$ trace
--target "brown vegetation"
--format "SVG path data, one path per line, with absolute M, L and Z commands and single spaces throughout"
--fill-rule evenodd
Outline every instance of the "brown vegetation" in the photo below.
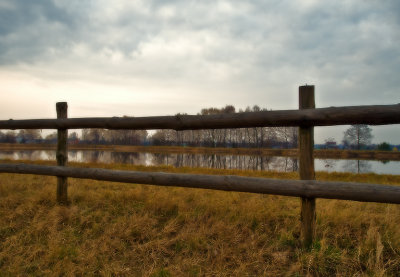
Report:
M 317 200 L 317 239 L 310 250 L 301 248 L 299 241 L 299 225 L 300 200 L 296 198 L 253 194 L 124 184 L 86 180 L 69 179 L 71 206 L 57 206 L 55 198 L 56 178 L 30 175 L 0 174 L 0 272 L 6 276 L 42 275 L 91 276 L 97 275 L 140 276 L 346 276 L 353 275 L 393 276 L 400 272 L 400 212 L 399 205 L 366 203 L 332 200 Z M 231 174 L 274 178 L 297 179 L 299 174 L 270 172 L 117 165 L 71 164 L 71 166 L 98 167 L 150 171 L 182 172 L 216 174 Z M 400 185 L 400 176 L 368 174 L 330 173 L 317 172 L 317 180 L 329 180 L 365 182 Z M 54 164 L 54 162 L 36 162 L 42 164 Z

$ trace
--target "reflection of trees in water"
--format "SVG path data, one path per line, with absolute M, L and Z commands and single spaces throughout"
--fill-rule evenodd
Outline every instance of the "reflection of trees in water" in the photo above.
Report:
M 371 162 L 369 162 L 365 160 L 347 160 L 343 166 L 344 171 L 356 173 L 362 173 L 371 172 L 372 167 L 370 163 Z
M 56 160 L 56 151 L 52 150 L 44 150 L 45 156 L 47 156 L 47 159 L 50 160 Z M 68 154 L 69 156 L 69 153 Z
M 24 160 L 33 160 L 31 161 L 40 160 L 49 160 L 54 159 L 55 161 L 55 151 L 47 150 L 46 151 L 42 150 L 19 150 L 17 151 L 1 151 L 0 154 L 0 159 Z
M 17 152 L 17 159 L 26 160 L 39 160 L 43 159 L 42 153 L 43 155 L 44 153 L 45 152 L 38 150 L 22 150 Z
M 273 158 L 271 161 L 271 168 L 267 169 L 269 170 L 285 172 L 294 172 L 298 170 L 298 165 L 297 158 L 287 157 L 271 157 Z
M 334 171 L 336 167 L 337 163 L 337 160 L 331 159 L 323 159 L 321 160 L 323 164 L 325 169 L 328 171 Z
M 126 164 L 130 164 L 141 165 L 145 164 L 145 157 L 144 153 L 128 152 L 111 152 L 110 162 L 115 163 Z
M 201 167 L 205 168 L 228 169 L 253 170 L 266 170 L 289 171 L 297 171 L 298 169 L 297 159 L 288 157 L 279 157 L 257 156 L 233 155 L 200 154 L 161 154 L 157 153 L 152 155 L 151 162 L 155 165 L 171 165 L 175 167 Z
M 146 164 L 146 158 L 145 153 L 127 152 L 120 152 L 100 151 L 82 151 L 82 157 L 81 162 L 102 163 L 110 163 L 127 164 L 142 165 Z
M 152 159 L 152 163 L 156 165 L 169 165 L 169 160 L 170 160 L 168 156 L 169 156 L 168 154 L 156 153 L 154 153 Z
M 82 161 L 84 162 L 95 163 L 99 162 L 99 159 L 103 154 L 105 152 L 101 151 L 82 151 Z
M 122 152 L 100 151 L 88 151 L 74 150 L 68 152 L 70 161 L 96 163 L 113 163 L 122 164 L 145 165 L 169 165 L 177 167 L 197 167 L 223 169 L 257 170 L 296 171 L 298 170 L 297 159 L 288 157 L 253 156 L 247 155 L 227 155 L 205 154 L 190 154 L 186 153 L 174 154 L 148 153 Z M 45 159 L 56 160 L 56 152 L 52 150 L 30 151 L 1 151 L 0 158 L 34 160 Z
M 16 154 L 18 154 L 14 151 L 1 151 L 0 154 L 0 159 L 9 159 L 14 160 L 12 159 L 17 159 Z
M 32 159 L 33 157 L 33 151 L 25 150 L 20 150 L 22 151 L 17 152 L 17 159 L 22 160 L 34 160 Z
M 298 170 L 298 162 L 297 158 L 287 157 L 232 155 L 200 154 L 173 154 L 151 153 L 120 152 L 102 151 L 91 151 L 73 150 L 68 152 L 70 162 L 110 163 L 140 165 L 167 165 L 177 167 L 197 167 L 223 169 L 255 170 L 268 171 L 294 172 Z M 364 160 L 340 160 L 326 159 L 322 161 L 322 170 L 329 171 L 337 170 L 341 171 L 358 173 L 371 172 L 376 169 L 377 161 L 373 162 Z M 56 160 L 56 151 L 52 150 L 18 150 L 16 151 L 0 151 L 0 159 L 23 160 Z M 380 161 L 383 163 L 388 163 L 388 161 Z
M 296 158 L 290 158 L 291 164 L 291 171 L 296 172 L 298 171 L 298 159 Z
M 76 150 L 72 150 L 68 151 L 68 159 L 73 161 L 77 161 L 78 159 L 78 151 Z M 55 153 L 54 154 L 55 156 Z

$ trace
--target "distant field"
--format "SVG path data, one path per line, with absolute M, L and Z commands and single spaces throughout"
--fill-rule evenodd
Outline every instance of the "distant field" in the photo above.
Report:
M 219 154 L 252 155 L 277 156 L 286 156 L 293 157 L 297 156 L 297 149 L 278 149 L 256 148 L 227 148 L 195 147 L 163 146 L 136 146 L 114 145 L 85 145 L 77 144 L 67 146 L 72 150 L 93 150 L 106 151 L 129 152 L 169 153 L 182 153 L 205 154 Z M 400 161 L 400 151 L 367 151 L 345 150 L 314 150 L 315 158 L 328 159 L 350 159 L 373 160 L 389 160 Z M 37 150 L 56 149 L 56 145 L 48 144 L 8 144 L 0 143 L 0 150 Z
M 87 180 L 69 179 L 69 196 L 72 204 L 68 207 L 57 206 L 55 202 L 56 178 L 30 175 L 0 174 L 0 276 L 56 275 L 77 276 L 299 276 L 397 276 L 400 271 L 400 205 L 367 203 L 333 200 L 317 200 L 317 239 L 311 250 L 301 249 L 299 242 L 299 225 L 300 201 L 296 198 L 243 193 L 115 183 Z M 231 174 L 275 178 L 298 179 L 297 173 L 286 173 L 250 171 L 94 164 L 72 164 L 69 166 L 97 167 L 149 171 L 213 174 Z M 400 176 L 386 175 L 317 172 L 317 179 L 364 182 L 400 185 Z M 39 164 L 55 164 L 52 162 L 35 162 Z

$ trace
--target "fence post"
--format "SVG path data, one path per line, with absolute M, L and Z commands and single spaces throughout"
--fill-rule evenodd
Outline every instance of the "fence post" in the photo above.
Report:
M 68 134 L 68 129 L 57 129 L 58 136 L 57 145 L 57 153 L 56 151 L 57 165 L 60 166 L 66 166 L 68 158 L 67 146 Z M 57 177 L 57 201 L 59 204 L 66 205 L 68 204 L 68 199 L 67 190 L 68 186 L 67 177 Z M 67 118 L 67 111 L 68 107 L 67 102 L 56 102 L 57 119 Z
M 314 161 L 313 153 L 314 143 L 314 126 L 299 126 L 299 171 L 301 180 L 315 180 Z M 303 247 L 310 247 L 313 241 L 315 233 L 316 216 L 315 207 L 315 198 L 311 198 L 301 197 L 301 236 Z M 315 109 L 315 101 L 314 86 L 306 86 L 299 86 L 299 109 Z

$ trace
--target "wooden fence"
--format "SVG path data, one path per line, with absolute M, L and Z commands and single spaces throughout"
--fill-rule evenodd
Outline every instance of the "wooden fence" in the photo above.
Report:
M 136 183 L 166 186 L 173 186 L 257 193 L 301 197 L 301 234 L 303 245 L 308 246 L 312 243 L 315 233 L 315 198 L 322 198 L 400 204 L 400 186 L 343 182 L 324 182 L 315 180 L 313 149 L 314 145 L 314 126 L 323 126 L 357 124 L 379 125 L 400 123 L 400 105 L 359 106 L 345 107 L 315 108 L 314 86 L 299 86 L 299 110 L 268 111 L 233 114 L 209 115 L 187 115 L 128 118 L 67 118 L 67 102 L 56 103 L 57 119 L 9 120 L 0 121 L 0 129 L 58 129 L 57 160 L 57 166 L 47 166 L 23 164 L 0 164 L 0 173 L 13 173 L 57 176 L 57 201 L 61 204 L 68 204 L 67 183 L 67 177 L 131 183 Z M 299 126 L 299 166 L 300 180 L 282 180 L 233 176 L 218 176 L 189 174 L 151 173 L 90 168 L 75 168 L 67 167 L 67 129 L 92 128 L 121 129 L 168 129 L 183 130 L 262 127 L 269 126 Z

